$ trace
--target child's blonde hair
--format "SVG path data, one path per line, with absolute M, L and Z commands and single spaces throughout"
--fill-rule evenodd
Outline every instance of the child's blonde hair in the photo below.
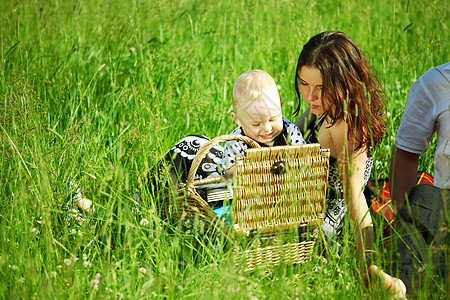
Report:
M 264 99 L 268 99 L 276 103 L 276 101 L 280 101 L 280 98 L 276 84 L 272 77 L 267 73 L 263 71 L 259 70 L 252 70 L 244 73 L 238 77 L 234 83 L 233 88 L 232 101 L 233 99 L 233 109 L 236 111 L 238 107 L 247 102 L 254 101 L 258 101 Z

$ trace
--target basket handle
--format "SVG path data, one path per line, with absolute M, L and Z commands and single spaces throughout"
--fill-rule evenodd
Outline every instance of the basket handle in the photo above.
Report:
M 236 134 L 230 134 L 228 135 L 222 135 L 212 139 L 207 142 L 200 148 L 195 157 L 193 161 L 187 177 L 186 187 L 192 187 L 194 181 L 195 175 L 200 164 L 203 159 L 214 145 L 224 142 L 234 140 L 240 141 L 244 142 L 253 148 L 261 148 L 261 146 L 255 141 L 248 137 Z

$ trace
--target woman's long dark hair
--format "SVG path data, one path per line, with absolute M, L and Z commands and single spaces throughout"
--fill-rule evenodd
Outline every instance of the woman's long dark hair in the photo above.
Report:
M 386 123 L 385 119 L 386 107 L 384 100 L 384 93 L 377 78 L 371 69 L 362 51 L 351 38 L 341 32 L 335 31 L 327 31 L 314 36 L 304 45 L 299 57 L 295 77 L 295 89 L 299 102 L 295 114 L 299 112 L 301 99 L 299 87 L 299 75 L 302 67 L 307 66 L 319 69 L 322 77 L 322 103 L 325 99 L 335 105 L 323 105 L 325 113 L 330 120 L 332 126 L 339 120 L 345 120 L 349 127 L 349 134 L 359 142 L 356 150 L 360 148 L 368 148 L 379 145 L 386 132 Z

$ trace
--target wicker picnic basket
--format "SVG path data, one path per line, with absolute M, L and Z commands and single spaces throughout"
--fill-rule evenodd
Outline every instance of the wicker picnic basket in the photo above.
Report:
M 282 146 L 247 150 L 244 156 L 238 158 L 235 165 L 233 207 L 233 219 L 235 232 L 247 235 L 255 235 L 259 237 L 255 242 L 241 247 L 236 248 L 234 257 L 237 265 L 243 266 L 245 270 L 250 270 L 257 266 L 262 267 L 284 263 L 294 264 L 301 263 L 311 258 L 317 235 L 317 227 L 323 223 L 327 185 L 329 161 L 329 149 L 321 149 L 319 144 L 308 144 L 310 145 Z
M 233 178 L 232 205 L 232 228 L 236 242 L 234 249 L 234 259 L 237 266 L 250 270 L 257 266 L 261 267 L 283 263 L 296 264 L 310 259 L 316 238 L 310 233 L 322 223 L 324 214 L 330 153 L 328 149 L 321 149 L 319 144 L 291 146 L 281 146 L 262 148 L 252 139 L 239 135 L 226 135 L 216 137 L 203 145 L 194 159 L 185 184 L 181 185 L 177 206 L 180 217 L 201 221 L 207 229 L 224 225 L 205 200 L 197 192 L 195 187 L 203 185 L 216 184 L 225 181 L 222 176 L 197 180 L 193 179 L 202 160 L 214 145 L 231 140 L 243 141 L 250 146 L 244 156 L 237 158 Z

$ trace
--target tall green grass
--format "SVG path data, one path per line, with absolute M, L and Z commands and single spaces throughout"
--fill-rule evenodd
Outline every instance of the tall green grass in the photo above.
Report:
M 224 252 L 220 241 L 209 241 L 200 234 L 165 230 L 152 210 L 152 197 L 143 191 L 141 203 L 135 199 L 135 189 L 145 183 L 148 172 L 181 137 L 194 132 L 211 137 L 230 132 L 235 126 L 229 116 L 232 84 L 239 74 L 250 69 L 262 69 L 274 76 L 284 100 L 283 114 L 292 120 L 297 103 L 293 85 L 296 60 L 303 44 L 312 36 L 324 30 L 341 30 L 352 37 L 368 57 L 386 91 L 388 108 L 388 136 L 374 154 L 377 161 L 372 176 L 387 177 L 393 137 L 398 127 L 409 87 L 415 79 L 431 67 L 448 61 L 448 1 L 208 1 L 83 1 L 12 1 L 0 0 L 0 200 L 0 297 L 5 298 L 160 298 L 319 298 L 368 297 L 369 291 L 362 283 L 353 251 L 354 247 L 352 235 L 347 233 L 341 258 L 316 259 L 303 265 L 242 274 L 235 272 L 228 252 Z M 76 222 L 65 208 L 74 191 L 68 187 L 68 182 L 77 183 L 85 196 L 94 202 L 97 211 L 80 223 Z M 433 155 L 431 150 L 421 158 L 420 169 L 433 173 Z M 385 298 L 383 292 L 372 286 L 374 298 Z M 426 290 L 417 296 L 429 297 Z M 445 297 L 441 291 L 432 297 Z

